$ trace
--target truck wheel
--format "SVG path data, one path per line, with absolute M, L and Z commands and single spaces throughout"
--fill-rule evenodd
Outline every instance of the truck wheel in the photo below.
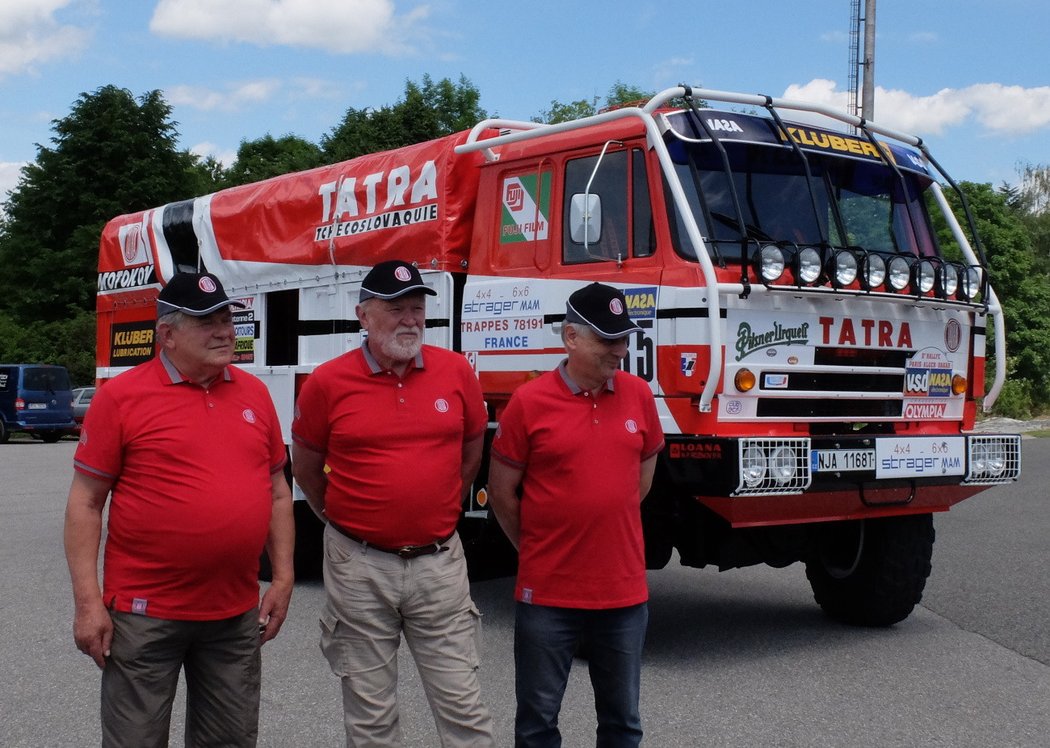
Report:
M 890 626 L 906 618 L 920 601 L 931 567 L 932 548 L 935 536 L 931 514 L 832 523 L 817 526 L 813 550 L 806 564 L 806 574 L 817 602 L 828 616 L 847 624 L 877 627 Z

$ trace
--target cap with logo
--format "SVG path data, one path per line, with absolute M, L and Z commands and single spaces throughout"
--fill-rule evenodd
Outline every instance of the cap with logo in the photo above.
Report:
M 158 317 L 177 311 L 193 316 L 204 316 L 227 306 L 244 308 L 245 304 L 228 298 L 219 279 L 211 273 L 195 273 L 184 272 L 174 274 L 157 298 L 157 311 Z
M 430 295 L 437 295 L 435 291 L 425 285 L 417 268 L 412 264 L 399 260 L 392 260 L 376 264 L 363 279 L 359 297 L 359 301 L 364 301 L 371 298 L 390 300 L 412 292 L 420 292 Z
M 601 337 L 607 339 L 618 339 L 641 329 L 630 317 L 627 311 L 626 299 L 619 289 L 595 282 L 579 289 L 569 296 L 566 306 L 565 322 L 586 324 Z

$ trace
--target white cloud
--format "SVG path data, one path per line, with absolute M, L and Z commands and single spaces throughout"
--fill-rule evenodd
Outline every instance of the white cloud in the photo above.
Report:
M 0 206 L 7 202 L 8 193 L 16 187 L 21 174 L 21 170 L 27 164 L 14 162 L 0 162 Z
M 396 15 L 393 0 L 342 0 L 338 2 L 321 2 L 308 0 L 159 0 L 150 23 L 150 31 L 163 36 L 224 42 L 243 42 L 261 46 L 278 45 L 319 49 L 338 54 L 375 52 L 394 55 L 411 51 L 411 41 L 424 32 L 421 24 L 429 15 L 429 7 L 421 4 L 406 14 Z
M 34 71 L 39 65 L 75 56 L 84 48 L 90 35 L 87 30 L 71 25 L 62 25 L 54 17 L 56 12 L 71 4 L 74 0 L 34 0 L 30 2 L 3 2 L 0 6 L 0 77 Z
M 214 158 L 221 163 L 224 167 L 228 168 L 237 160 L 237 154 L 236 150 L 223 149 L 219 146 L 213 143 L 205 141 L 192 146 L 189 150 L 192 153 L 203 158 L 210 156 Z
M 941 135 L 949 128 L 975 121 L 987 134 L 1014 136 L 1027 135 L 1050 126 L 1050 86 L 1028 88 L 992 83 L 982 83 L 959 89 L 943 89 L 929 96 L 920 96 L 901 90 L 876 87 L 874 121 L 885 126 L 916 135 Z M 822 104 L 838 110 L 846 110 L 848 96 L 845 90 L 837 90 L 834 81 L 815 79 L 805 84 L 795 84 L 788 87 L 783 97 Z
M 243 109 L 248 105 L 268 101 L 281 87 L 281 83 L 275 79 L 261 79 L 234 85 L 225 90 L 219 90 L 198 86 L 181 85 L 172 87 L 165 91 L 165 99 L 174 106 L 184 106 L 204 111 L 214 111 L 233 112 Z

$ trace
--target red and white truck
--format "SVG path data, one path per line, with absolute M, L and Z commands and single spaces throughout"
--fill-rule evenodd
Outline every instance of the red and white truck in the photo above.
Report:
M 155 296 L 177 269 L 208 269 L 248 308 L 237 313 L 237 364 L 261 377 L 270 387 L 287 439 L 297 390 L 316 366 L 362 342 L 354 310 L 363 274 L 377 261 L 398 257 L 414 262 L 438 295 L 428 302 L 426 341 L 467 355 L 484 388 L 493 426 L 515 387 L 559 363 L 566 297 L 593 280 L 621 287 L 640 327 L 623 367 L 651 385 L 667 437 L 653 489 L 642 504 L 648 564 L 659 569 L 676 553 L 687 567 L 804 564 L 817 601 L 834 618 L 864 625 L 889 625 L 906 617 L 919 600 L 931 567 L 934 515 L 992 485 L 1016 481 L 1020 472 L 1019 436 L 973 432 L 980 401 L 988 409 L 1002 384 L 1005 356 L 1003 317 L 967 210 L 961 227 L 938 182 L 953 184 L 918 139 L 818 105 L 755 95 L 675 87 L 646 102 L 555 125 L 488 119 L 469 131 L 114 218 L 102 234 L 98 281 L 98 383 L 154 355 Z M 505 572 L 510 552 L 486 506 L 485 467 L 460 523 L 475 576 Z M 299 562 L 317 557 L 315 520 L 299 510 Z M 991 387 L 985 391 L 986 338 L 990 334 L 999 364 Z M 939 212 L 953 239 L 942 243 L 932 217 Z M 728 104 L 734 111 L 707 108 L 709 102 Z

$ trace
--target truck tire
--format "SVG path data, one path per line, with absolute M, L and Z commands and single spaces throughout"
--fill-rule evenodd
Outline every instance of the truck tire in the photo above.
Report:
M 906 618 L 921 600 L 926 581 L 931 571 L 931 558 L 935 535 L 931 514 L 905 516 L 831 523 L 817 527 L 813 551 L 806 563 L 806 573 L 816 601 L 830 618 L 852 625 L 876 627 L 890 626 Z

